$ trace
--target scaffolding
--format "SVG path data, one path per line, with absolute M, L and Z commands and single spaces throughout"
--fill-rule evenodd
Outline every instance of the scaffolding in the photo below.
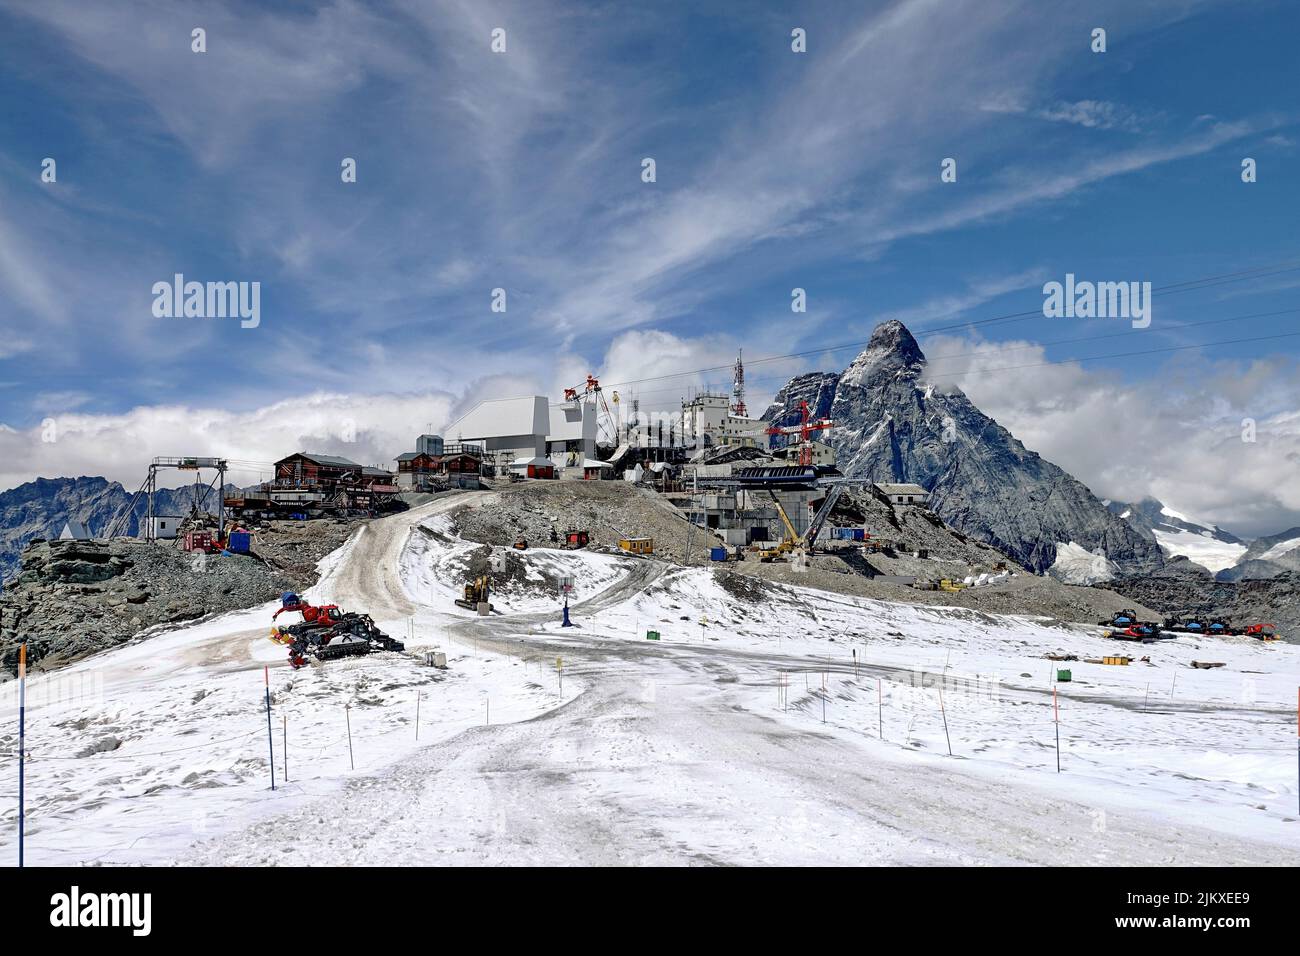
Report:
M 195 472 L 195 491 L 194 508 L 199 511 L 215 483 L 217 490 L 218 540 L 224 540 L 225 511 L 224 500 L 225 477 L 228 466 L 227 460 L 213 457 L 155 457 L 149 466 L 147 475 L 125 510 L 112 523 L 105 533 L 106 538 L 114 537 L 119 528 L 128 522 L 142 496 L 146 502 L 146 516 L 142 537 L 147 541 L 157 541 L 156 517 L 156 500 L 158 470 L 171 469 Z M 205 488 L 201 480 L 202 470 L 215 471 L 216 475 Z

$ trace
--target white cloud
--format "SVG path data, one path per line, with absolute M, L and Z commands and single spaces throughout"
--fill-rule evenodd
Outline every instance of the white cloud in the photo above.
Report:
M 1107 130 L 1118 129 L 1130 132 L 1139 132 L 1145 124 L 1134 111 L 1113 102 L 1093 100 L 1081 100 L 1074 102 L 1061 101 L 1035 112 L 1036 116 L 1046 120 L 1068 123 L 1084 127 Z
M 300 450 L 340 454 L 362 463 L 392 468 L 394 456 L 413 447 L 416 435 L 445 421 L 453 404 L 453 396 L 439 392 L 363 396 L 317 393 L 244 412 L 177 405 L 142 407 L 117 415 L 66 414 L 54 416 L 53 442 L 41 427 L 24 430 L 0 429 L 0 487 L 8 488 L 38 477 L 101 475 L 135 489 L 143 479 L 148 462 L 155 456 L 203 455 L 237 460 L 229 480 L 245 485 L 270 478 L 272 462 Z

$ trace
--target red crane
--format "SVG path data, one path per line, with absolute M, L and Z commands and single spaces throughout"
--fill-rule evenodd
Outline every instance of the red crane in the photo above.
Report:
M 799 438 L 799 464 L 806 467 L 812 465 L 812 434 L 833 427 L 833 422 L 828 419 L 812 419 L 810 408 L 806 400 L 800 400 L 799 407 L 801 418 L 800 424 L 795 426 L 770 426 L 766 433 L 771 436 L 780 435 L 792 436 L 797 434 Z
M 610 440 L 616 445 L 618 441 L 617 425 L 606 401 L 598 379 L 588 373 L 585 382 L 564 390 L 564 401 L 569 402 L 577 402 L 582 398 L 594 396 L 604 414 L 605 422 L 610 434 Z

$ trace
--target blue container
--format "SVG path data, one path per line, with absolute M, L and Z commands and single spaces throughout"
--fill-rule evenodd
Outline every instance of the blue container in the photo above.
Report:
M 728 556 L 726 547 L 713 547 L 710 552 L 711 561 L 718 561 L 725 562 Z
M 251 536 L 249 532 L 233 532 L 229 535 L 228 546 L 228 550 L 233 553 L 240 554 L 248 554 L 251 548 Z

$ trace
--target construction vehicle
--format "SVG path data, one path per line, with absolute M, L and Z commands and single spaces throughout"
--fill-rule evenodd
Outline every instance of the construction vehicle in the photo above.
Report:
M 337 605 L 313 606 L 294 593 L 286 591 L 282 595 L 282 603 L 273 616 L 273 622 L 281 613 L 296 612 L 302 614 L 302 622 L 289 626 L 272 626 L 270 640 L 289 647 L 289 662 L 294 669 L 305 666 L 312 657 L 321 662 L 348 656 L 364 655 L 376 650 L 401 652 L 406 648 L 403 643 L 389 637 L 376 626 L 369 615 L 342 611 Z
M 526 538 L 520 538 L 515 541 L 512 547 L 517 550 L 526 550 L 528 547 L 528 543 Z
M 563 545 L 564 549 L 578 549 L 585 548 L 589 542 L 589 532 L 584 530 L 571 529 L 565 532 L 565 539 Z
M 1099 625 L 1122 631 L 1136 625 L 1144 625 L 1150 628 L 1155 628 L 1159 626 L 1154 622 L 1148 622 L 1140 621 L 1136 611 L 1132 609 L 1121 609 L 1114 614 L 1111 619 L 1099 621 Z
M 943 591 L 952 592 L 962 591 L 966 586 L 963 582 L 955 582 L 949 579 L 941 579 L 938 584 L 938 589 Z
M 483 575 L 464 585 L 464 595 L 462 599 L 457 599 L 453 602 L 458 606 L 468 609 L 477 610 L 480 604 L 487 604 L 488 611 L 493 610 L 490 601 L 490 583 L 487 575 Z
M 1269 623 L 1261 623 L 1247 626 L 1243 632 L 1244 636 L 1250 637 L 1265 641 L 1275 641 L 1281 639 L 1276 630 L 1276 625 Z
M 1124 629 L 1107 630 L 1102 637 L 1120 640 L 1151 642 L 1162 639 L 1162 634 L 1159 626 L 1149 623 L 1137 622 Z
M 1177 615 L 1173 615 L 1166 618 L 1161 627 L 1165 630 L 1180 633 L 1185 633 L 1197 635 L 1206 633 L 1208 629 L 1206 620 L 1196 616 L 1185 617 Z
M 825 498 L 809 525 L 808 529 L 801 535 L 797 532 L 788 514 L 774 491 L 769 489 L 768 492 L 779 514 L 785 529 L 785 534 L 782 540 L 772 548 L 757 548 L 760 561 L 767 562 L 782 560 L 785 555 L 796 552 L 805 553 L 811 550 L 812 546 L 829 517 L 846 486 L 842 484 L 836 484 L 831 486 Z

